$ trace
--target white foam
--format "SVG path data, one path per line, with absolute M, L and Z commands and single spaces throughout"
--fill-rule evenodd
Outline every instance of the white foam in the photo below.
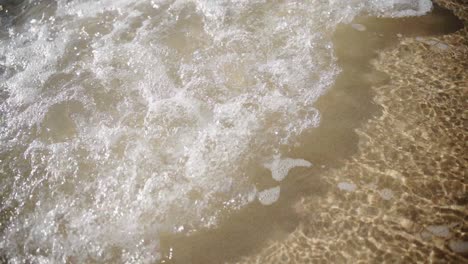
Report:
M 267 205 L 265 206 L 271 205 L 277 201 L 279 199 L 280 195 L 280 186 L 275 186 L 277 187 L 270 188 L 259 192 L 258 195 L 259 202 L 263 205 Z
M 352 24 L 351 23 L 351 27 L 358 31 L 366 31 L 367 29 L 364 25 L 356 23 Z
M 291 169 L 297 167 L 309 167 L 313 164 L 305 160 L 301 159 L 295 159 L 289 158 L 281 159 L 278 155 L 273 158 L 273 160 L 268 163 L 264 164 L 265 167 L 271 170 L 272 174 L 272 178 L 277 181 L 282 181 L 288 174 Z
M 420 0 L 386 0 L 388 1 L 371 0 L 369 4 L 372 11 L 382 16 L 393 17 L 419 16 L 423 15 L 432 10 L 432 1 Z
M 337 23 L 350 21 L 361 13 L 395 16 L 421 14 L 430 8 L 430 1 L 396 1 L 330 1 L 326 3 L 285 1 L 272 7 L 267 1 L 201 1 L 80 0 L 26 1 L 29 13 L 8 29 L 9 36 L 0 41 L 0 62 L 6 70 L 0 77 L 1 96 L 7 95 L 0 103 L 0 136 L 2 161 L 0 167 L 1 214 L 16 211 L 14 217 L 2 224 L 0 253 L 14 262 L 66 262 L 69 258 L 81 264 L 88 261 L 152 263 L 159 259 L 159 233 L 215 226 L 219 215 L 225 210 L 241 208 L 258 197 L 260 201 L 275 202 L 279 193 L 279 186 L 257 194 L 246 168 L 278 153 L 281 145 L 293 143 L 302 132 L 319 125 L 320 115 L 313 104 L 333 83 L 339 71 L 330 38 Z M 274 179 L 281 181 L 294 166 L 311 166 L 306 160 L 279 159 L 271 163 Z
M 341 190 L 349 192 L 354 192 L 357 188 L 357 187 L 354 183 L 348 182 L 342 182 L 338 183 L 338 188 Z

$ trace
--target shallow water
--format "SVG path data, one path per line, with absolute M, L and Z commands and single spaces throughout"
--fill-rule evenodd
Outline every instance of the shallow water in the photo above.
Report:
M 10 10 L 10 15 L 2 13 L 3 34 L 2 38 L 1 127 L 1 253 L 12 261 L 101 262 L 107 261 L 134 262 L 218 263 L 256 251 L 265 240 L 285 235 L 298 224 L 290 204 L 304 193 L 323 194 L 319 178 L 322 171 L 339 166 L 342 159 L 354 153 L 357 138 L 352 129 L 378 109 L 371 101 L 368 85 L 385 82 L 385 76 L 372 70 L 367 61 L 374 56 L 372 50 L 383 47 L 398 38 L 397 34 L 420 35 L 451 32 L 459 25 L 446 12 L 440 11 L 419 19 L 373 19 L 365 15 L 394 16 L 423 15 L 431 6 L 427 1 L 369 1 L 304 3 L 287 1 L 274 3 L 259 1 L 239 2 L 217 1 L 26 1 Z M 302 185 L 302 181 L 317 181 L 316 186 Z
M 296 246 L 305 251 L 313 249 L 294 235 L 295 240 L 290 238 L 290 233 L 304 225 L 303 213 L 313 219 L 314 213 L 323 214 L 323 208 L 317 208 L 317 213 L 310 204 L 303 205 L 303 197 L 314 200 L 325 200 L 338 188 L 343 195 L 354 192 L 359 186 L 343 179 L 351 175 L 335 175 L 329 172 L 341 167 L 348 159 L 353 157 L 357 150 L 358 138 L 355 129 L 361 127 L 369 118 L 381 115 L 381 107 L 372 100 L 373 95 L 370 86 L 379 86 L 388 82 L 388 76 L 378 71 L 371 65 L 370 60 L 376 58 L 381 50 L 392 47 L 403 38 L 419 36 L 431 36 L 449 33 L 459 29 L 463 24 L 448 11 L 438 8 L 426 16 L 416 18 L 392 19 L 369 17 L 365 16 L 355 19 L 352 23 L 366 26 L 365 32 L 352 29 L 352 25 L 340 25 L 333 37 L 334 46 L 341 72 L 332 88 L 316 102 L 316 107 L 322 114 L 322 119 L 319 127 L 304 132 L 298 139 L 299 145 L 285 146 L 282 150 L 288 156 L 310 160 L 315 165 L 310 168 L 299 168 L 292 170 L 286 180 L 281 183 L 281 199 L 273 206 L 267 207 L 257 204 L 252 204 L 235 215 L 230 215 L 218 229 L 204 231 L 189 237 L 171 237 L 163 239 L 163 248 L 168 256 L 172 256 L 172 262 L 166 259 L 166 263 L 221 263 L 225 261 L 237 261 L 240 256 L 247 256 L 247 260 L 239 263 L 270 263 L 261 258 L 255 262 L 255 258 L 260 251 L 262 257 L 270 256 L 270 261 L 282 261 L 286 263 L 297 263 L 290 259 L 282 260 L 281 256 L 295 255 L 294 251 L 302 252 Z M 321 253 L 326 252 L 322 259 L 316 258 L 301 263 L 322 263 L 323 259 L 328 259 L 327 263 L 345 263 L 344 259 L 329 257 L 336 255 L 338 250 L 345 252 L 348 248 L 322 248 Z M 268 171 L 259 171 L 256 184 L 268 187 L 276 186 L 276 182 L 270 179 Z M 393 198 L 392 190 L 382 189 L 380 195 L 384 200 Z M 342 202 L 347 209 L 352 210 L 354 201 L 344 202 L 336 199 L 337 205 Z M 340 178 L 341 182 L 336 185 L 330 185 L 335 179 L 324 179 L 324 177 L 335 176 Z M 281 245 L 291 243 L 289 248 L 274 248 L 270 244 L 276 245 L 274 241 Z M 363 257 L 361 261 L 373 263 L 380 260 Z M 320 225 L 310 229 L 325 229 L 326 224 Z M 343 238 L 337 236 L 336 240 L 343 242 Z M 347 229 L 340 225 L 337 230 Z M 168 252 L 179 252 L 175 256 Z M 339 222 L 343 219 L 330 219 Z M 386 241 L 380 241 L 384 247 Z M 265 253 L 261 251 L 268 246 Z M 302 206 L 307 208 L 304 213 Z M 327 201 L 330 205 L 335 202 Z M 386 208 L 373 208 L 378 210 Z M 280 252 L 284 250 L 291 252 Z

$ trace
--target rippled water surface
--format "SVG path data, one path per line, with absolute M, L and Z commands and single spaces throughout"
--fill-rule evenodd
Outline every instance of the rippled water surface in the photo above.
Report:
M 6 3 L 1 11 L 0 52 L 0 207 L 0 253 L 13 263 L 110 262 L 153 263 L 180 254 L 166 244 L 180 236 L 197 236 L 200 230 L 215 230 L 221 223 L 228 230 L 233 229 L 225 222 L 230 217 L 248 227 L 250 205 L 265 208 L 281 199 L 283 191 L 289 192 L 281 183 L 292 169 L 305 176 L 308 167 L 333 165 L 329 150 L 315 160 L 297 154 L 290 156 L 294 148 L 305 145 L 313 153 L 347 143 L 314 137 L 304 140 L 304 135 L 311 135 L 319 127 L 327 109 L 338 108 L 345 98 L 335 97 L 335 101 L 318 110 L 316 101 L 334 85 L 346 62 L 338 64 L 337 51 L 346 55 L 347 34 L 333 43 L 335 32 L 358 16 L 404 17 L 424 14 L 432 9 L 431 1 L 388 0 L 318 1 L 200 1 L 76 0 L 38 1 L 29 0 Z M 285 212 L 256 211 L 256 218 L 284 217 L 286 225 L 295 221 Z M 220 236 L 205 234 L 194 243 L 204 243 Z M 353 23 L 347 30 L 366 31 L 366 26 Z M 335 124 L 346 126 L 345 121 L 335 120 Z M 352 82 L 353 77 L 348 77 L 344 82 Z M 239 216 L 239 210 L 248 210 Z

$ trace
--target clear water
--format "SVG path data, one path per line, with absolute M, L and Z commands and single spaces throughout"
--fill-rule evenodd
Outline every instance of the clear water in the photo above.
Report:
M 287 157 L 282 149 L 298 143 L 300 135 L 319 126 L 321 114 L 316 108 L 316 102 L 335 82 L 340 71 L 332 41 L 333 34 L 340 23 L 349 23 L 358 15 L 397 17 L 426 14 L 432 7 L 431 1 L 392 0 L 314 1 L 148 1 L 127 0 L 37 1 L 29 0 L 10 7 L 9 14 L 2 12 L 0 97 L 0 181 L 1 201 L 0 252 L 13 263 L 32 262 L 120 262 L 151 263 L 161 259 L 161 236 L 169 234 L 191 234 L 200 229 L 216 228 L 220 218 L 252 203 L 272 204 L 281 196 L 281 182 L 291 168 L 315 166 L 309 161 Z M 257 171 L 266 169 L 276 182 L 276 186 L 264 187 L 256 182 Z

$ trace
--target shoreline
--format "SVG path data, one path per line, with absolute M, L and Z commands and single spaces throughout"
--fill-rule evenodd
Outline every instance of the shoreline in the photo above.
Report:
M 338 77 L 336 84 L 324 95 L 319 99 L 316 106 L 323 115 L 320 126 L 303 135 L 297 140 L 303 144 L 282 150 L 288 157 L 305 159 L 312 162 L 313 167 L 309 169 L 293 169 L 282 184 L 281 199 L 274 205 L 267 207 L 254 203 L 227 218 L 214 230 L 199 230 L 196 234 L 163 239 L 162 248 L 162 256 L 173 256 L 169 259 L 163 259 L 161 263 L 226 263 L 280 263 L 285 259 L 299 263 L 307 263 L 317 261 L 326 254 L 328 262 L 341 262 L 331 257 L 335 253 L 324 251 L 321 245 L 325 245 L 328 239 L 333 243 L 334 237 L 318 240 L 317 258 L 298 258 L 295 254 L 306 255 L 312 246 L 304 242 L 304 238 L 313 239 L 302 233 L 313 214 L 325 214 L 341 199 L 345 208 L 350 202 L 337 187 L 342 181 L 336 176 L 352 160 L 359 155 L 361 137 L 355 130 L 366 126 L 370 120 L 378 119 L 382 114 L 382 108 L 371 99 L 377 95 L 375 88 L 387 85 L 391 78 L 377 69 L 371 63 L 381 52 L 396 48 L 399 41 L 406 38 L 447 34 L 462 26 L 449 10 L 438 8 L 429 16 L 399 19 L 381 18 L 359 18 L 354 22 L 363 24 L 369 29 L 364 31 L 353 29 L 352 25 L 343 25 L 338 28 L 334 38 L 335 48 L 340 66 L 343 70 Z M 402 36 L 395 36 L 404 27 Z M 325 222 L 332 223 L 334 219 L 326 219 Z M 321 226 L 322 222 L 309 224 Z M 349 187 L 344 180 L 344 188 Z M 331 228 L 338 227 L 331 224 Z
M 468 135 L 466 127 L 467 110 L 463 108 L 467 99 L 468 74 L 466 70 L 468 58 L 468 9 L 460 3 L 442 0 L 435 3 L 450 10 L 463 21 L 464 27 L 455 33 L 439 36 L 401 38 L 398 44 L 379 52 L 379 56 L 371 65 L 388 76 L 388 83 L 372 86 L 373 100 L 382 110 L 355 131 L 359 136 L 358 151 L 347 160 L 344 165 L 326 172 L 321 177 L 331 191 L 324 197 L 311 195 L 297 202 L 294 207 L 300 218 L 300 225 L 284 239 L 270 242 L 259 254 L 242 258 L 238 263 L 307 263 L 324 261 L 328 263 L 344 263 L 348 261 L 368 263 L 397 262 L 413 262 L 419 260 L 446 261 L 451 263 L 467 261 L 468 253 L 467 214 L 466 210 L 468 186 L 466 179 L 467 156 L 464 152 Z

